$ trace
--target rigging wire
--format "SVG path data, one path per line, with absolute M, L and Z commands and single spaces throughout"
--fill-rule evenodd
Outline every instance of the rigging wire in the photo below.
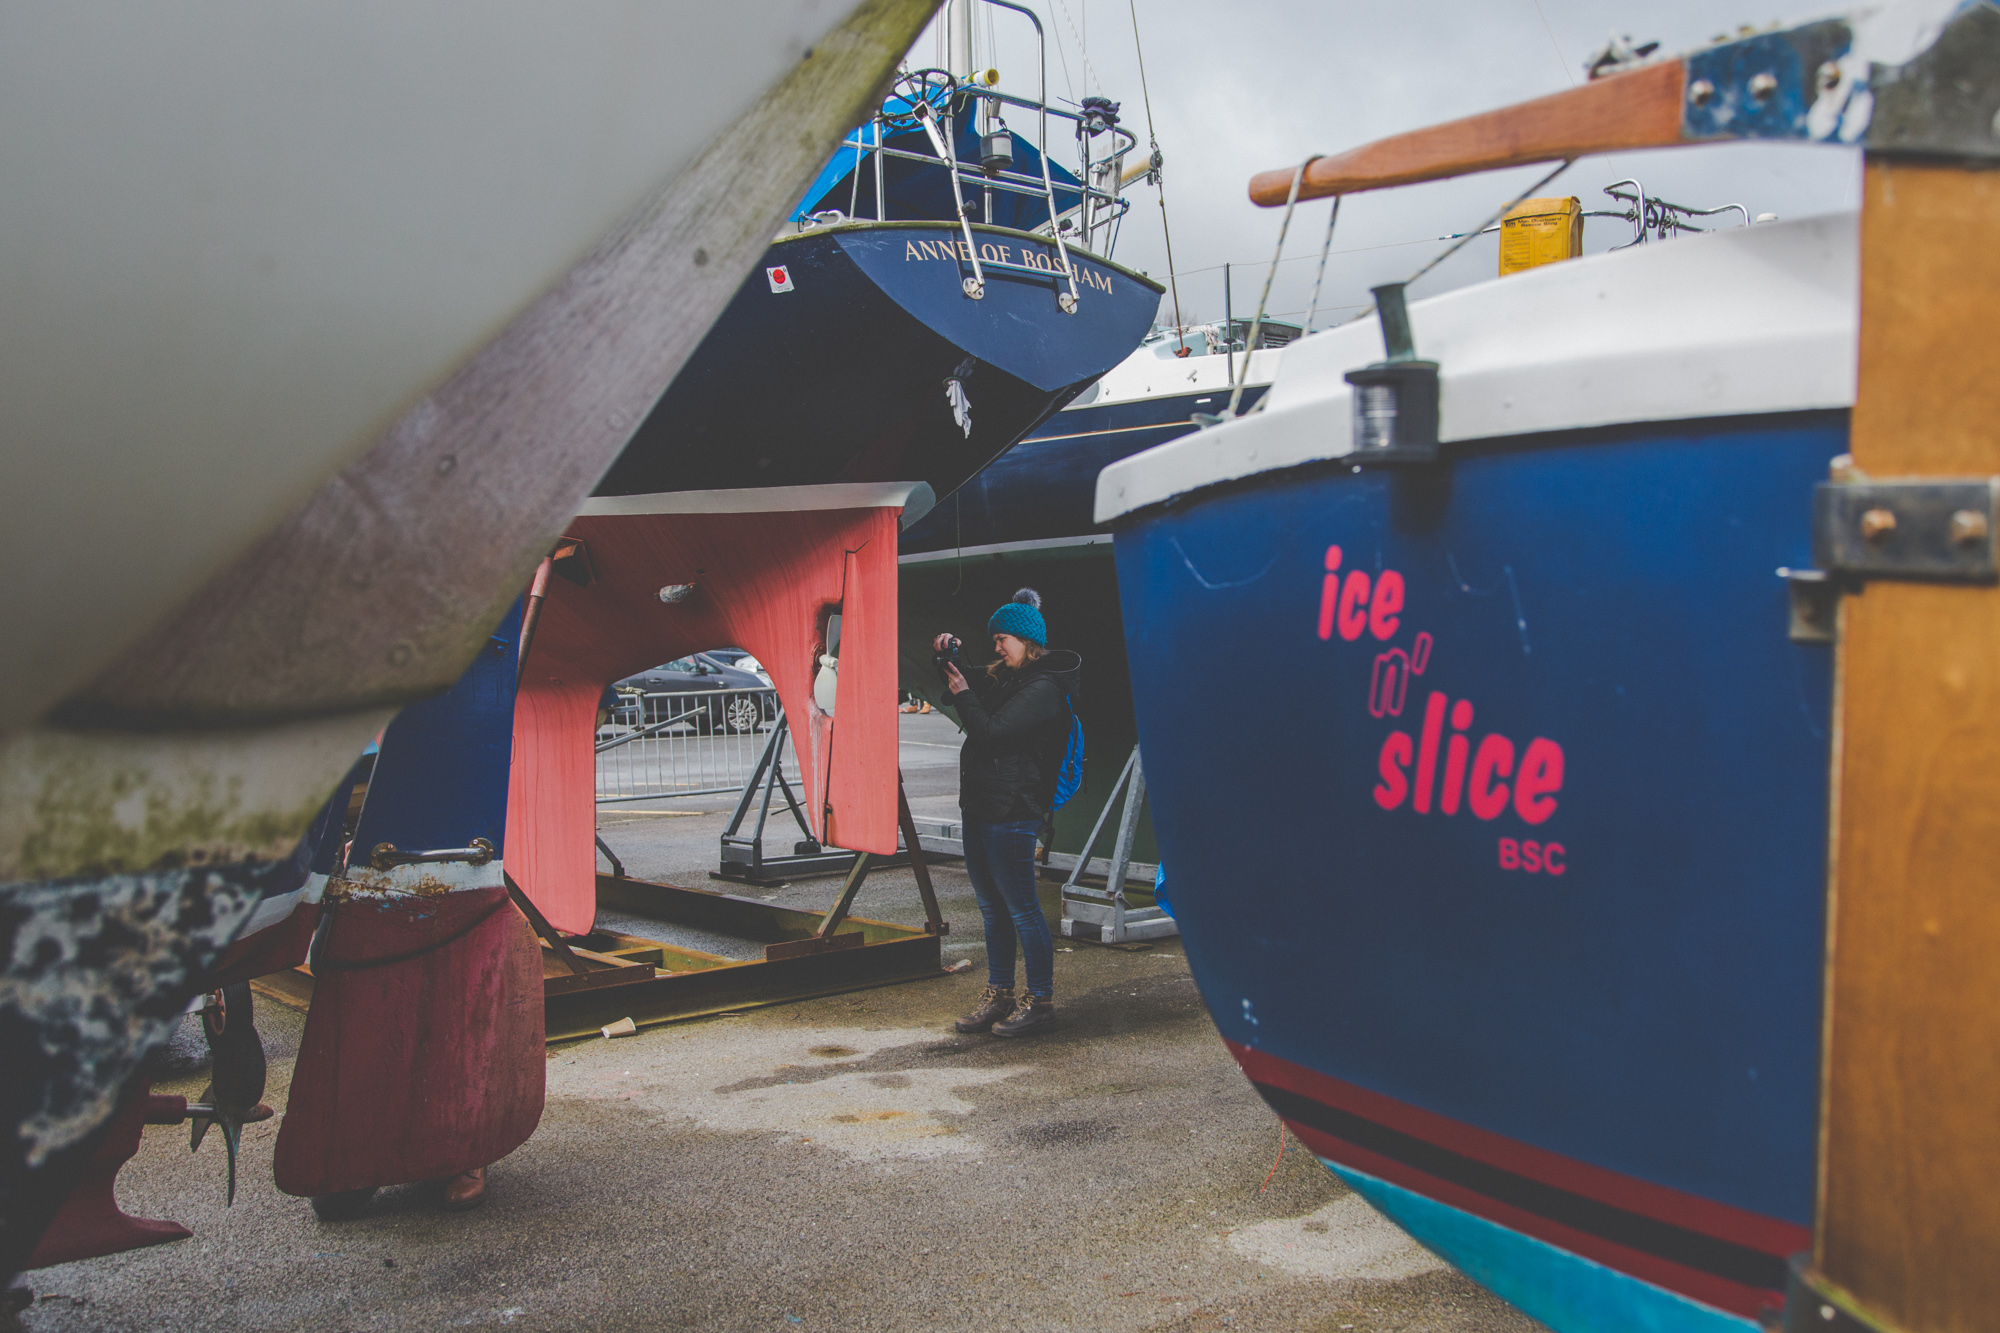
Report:
M 1104 85 L 1090 61 L 1085 43 L 1069 10 L 1065 0 L 1055 0 L 1079 46 L 1081 60 L 1087 76 L 1086 93 L 1090 91 L 1090 83 L 1094 82 L 1099 93 L 1103 93 Z
M 1405 287 L 1413 284 L 1460 250 L 1476 235 L 1481 234 L 1485 227 L 1499 221 L 1516 206 L 1550 183 L 1570 167 L 1576 159 L 1567 157 L 1541 179 L 1499 209 L 1476 228 L 1460 237 L 1457 241 L 1426 264 L 1405 280 Z
M 1295 207 L 1305 171 L 1322 154 L 1313 154 L 1298 165 L 1291 185 L 1277 243 L 1260 299 L 1245 345 L 1245 356 L 1242 375 L 1234 386 L 1227 411 L 1227 416 L 1236 417 L 1248 373 L 1250 361 L 1258 342 L 1276 272 Z
M 1162 224 L 1174 310 L 1176 337 L 1184 335 L 1186 327 L 1182 319 L 1164 189 L 1163 159 L 1159 151 L 1150 105 L 1150 98 L 1136 12 L 1136 0 L 1128 0 L 1131 10 L 1134 40 L 1142 86 L 1142 97 L 1147 119 L 1152 168 L 1162 216 Z
M 1068 99 L 1072 105 L 1080 105 L 1079 100 L 1076 96 L 1074 85 L 1068 68 L 1066 55 L 1059 30 L 1051 34 L 1054 38 L 1053 44 L 1057 50 L 1063 73 L 1065 88 L 1070 95 Z
M 1540 0 L 1534 0 L 1535 6 L 1550 40 L 1552 47 L 1571 86 L 1577 86 L 1575 76 L 1562 52 L 1549 20 Z

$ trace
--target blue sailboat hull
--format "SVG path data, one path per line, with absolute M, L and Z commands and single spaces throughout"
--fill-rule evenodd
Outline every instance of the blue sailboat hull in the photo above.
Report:
M 993 226 L 972 229 L 983 261 L 1033 266 L 1033 273 L 987 268 L 981 299 L 968 297 L 962 282 L 973 275 L 961 231 L 950 222 L 850 223 L 807 231 L 775 242 L 596 490 L 599 496 L 848 483 L 925 481 L 939 497 L 948 494 L 1127 355 L 1143 338 L 1158 307 L 1159 285 L 1118 265 L 1070 250 L 1079 295 L 1073 315 L 1057 304 L 1067 289 L 1052 240 Z M 955 415 L 947 381 L 954 381 L 969 404 L 969 424 Z
M 1002 546 L 1015 548 L 1102 532 L 1091 514 L 1097 477 L 1106 465 L 1193 431 L 1194 413 L 1218 414 L 1227 403 L 1228 390 L 1211 390 L 1067 407 L 1034 427 L 1011 449 L 962 486 L 950 506 L 942 506 L 903 534 L 898 550 L 906 555 L 968 547 Z M 1268 385 L 1246 387 L 1242 407 L 1246 412 L 1261 398 Z
M 1806 1246 L 1812 1214 L 1823 951 L 1830 647 L 1791 640 L 1781 566 L 1809 567 L 1808 492 L 1847 442 L 1844 411 L 1591 429 L 1451 446 L 1449 464 L 1420 470 L 1357 469 L 1343 460 L 1258 476 L 1130 516 L 1117 530 L 1115 555 L 1149 796 L 1188 957 L 1214 1019 L 1253 1081 L 1312 1149 L 1434 1249 L 1563 1331 L 1742 1327 L 1782 1301 L 1786 1256 Z M 1254 727 L 1207 697 L 1212 678 L 1189 661 L 1219 649 L 1255 658 L 1258 677 L 1292 703 L 1283 726 Z

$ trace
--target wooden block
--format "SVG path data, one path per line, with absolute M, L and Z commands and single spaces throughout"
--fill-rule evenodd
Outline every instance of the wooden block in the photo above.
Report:
M 846 949 L 862 947 L 866 942 L 865 936 L 858 932 L 836 934 L 828 939 L 815 936 L 800 940 L 784 941 L 765 945 L 765 957 L 767 962 L 800 957 Z
M 1995 879 L 2000 860 L 2000 588 L 1878 582 L 1844 602 L 1840 630 L 1822 1191 L 1816 1254 L 1821 1271 L 1908 1333 L 1964 1333 L 1993 1327 L 2000 1304 L 2000 1189 L 2000 896 Z M 2000 474 L 2000 376 L 1994 373 L 1995 318 L 2000 312 L 2000 178 L 1989 172 L 1871 160 L 1866 165 L 1862 224 L 1860 368 L 1851 444 L 1857 464 L 1872 476 Z

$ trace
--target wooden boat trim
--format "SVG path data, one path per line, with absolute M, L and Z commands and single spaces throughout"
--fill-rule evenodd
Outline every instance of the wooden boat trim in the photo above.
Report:
M 1299 199 L 1311 199 L 1439 179 L 1469 173 L 1614 151 L 1667 146 L 1682 143 L 1682 108 L 1687 70 L 1678 58 L 1509 107 L 1394 136 L 1311 162 L 1300 185 Z M 1286 204 L 1296 166 L 1261 172 L 1250 180 L 1249 195 L 1253 203 L 1269 208 Z

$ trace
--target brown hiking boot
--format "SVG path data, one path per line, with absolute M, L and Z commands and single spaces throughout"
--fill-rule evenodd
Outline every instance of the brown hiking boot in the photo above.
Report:
M 988 985 L 982 992 L 979 1005 L 973 1012 L 957 1020 L 954 1025 L 957 1031 L 964 1033 L 984 1032 L 990 1030 L 997 1021 L 1008 1016 L 1016 1006 L 1013 988 L 1001 988 Z
M 1023 993 L 1010 1017 L 992 1025 L 991 1031 L 994 1036 L 1011 1037 L 1027 1035 L 1053 1027 L 1056 1023 L 1054 1000 Z

